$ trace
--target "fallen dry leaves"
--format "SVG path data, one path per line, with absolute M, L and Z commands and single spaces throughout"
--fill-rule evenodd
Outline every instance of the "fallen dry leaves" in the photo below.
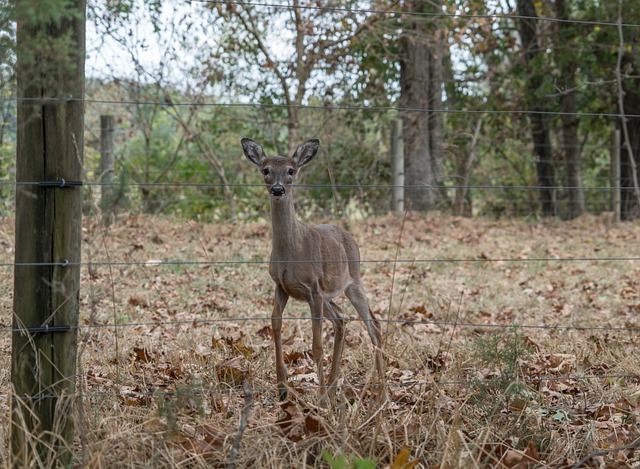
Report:
M 430 214 L 423 217 L 409 216 L 401 233 L 401 221 L 392 217 L 375 218 L 349 227 L 361 245 L 363 277 L 370 302 L 383 326 L 387 364 L 386 402 L 379 404 L 371 373 L 371 352 L 364 329 L 346 302 L 340 303 L 349 317 L 340 388 L 335 412 L 316 407 L 317 375 L 312 358 L 307 304 L 288 303 L 284 328 L 285 358 L 293 391 L 286 402 L 277 401 L 270 316 L 273 290 L 265 262 L 269 255 L 269 226 L 265 223 L 217 226 L 134 215 L 121 220 L 102 236 L 98 224 L 87 218 L 83 247 L 95 264 L 84 270 L 79 338 L 83 347 L 78 381 L 83 393 L 82 448 L 86 463 L 98 460 L 103 467 L 142 467 L 149 460 L 161 466 L 225 467 L 244 404 L 242 383 L 250 382 L 255 396 L 239 450 L 237 467 L 323 467 L 322 451 L 348 455 L 348 461 L 373 459 L 387 468 L 452 467 L 569 467 L 585 458 L 591 467 L 634 467 L 640 460 L 636 443 L 640 437 L 640 354 L 637 331 L 640 326 L 640 265 L 634 261 L 557 261 L 563 258 L 622 258 L 632 255 L 640 240 L 638 224 L 608 225 L 604 217 L 588 217 L 568 223 L 473 220 Z M 6 437 L 9 400 L 9 372 L 0 370 L 0 435 Z M 9 371 L 10 333 L 0 335 L 0 369 Z M 325 369 L 330 370 L 332 327 L 324 327 Z M 2 311 L 11 311 L 11 294 L 0 295 Z M 9 328 L 11 320 L 1 316 L 0 327 Z M 9 270 L 0 285 L 12 285 Z M 11 262 L 10 251 L 1 254 L 3 262 Z M 9 221 L 1 229 L 13 229 Z

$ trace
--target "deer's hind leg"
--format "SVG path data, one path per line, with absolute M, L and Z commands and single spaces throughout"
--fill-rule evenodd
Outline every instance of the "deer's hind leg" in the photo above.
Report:
M 369 307 L 365 292 L 360 283 L 352 283 L 344 292 L 357 311 L 364 323 L 370 337 L 375 350 L 375 361 L 377 373 L 381 383 L 384 382 L 385 372 L 385 365 L 381 347 L 382 347 L 382 339 L 380 330 L 380 326 L 378 321 Z
M 339 376 L 344 340 L 344 321 L 341 308 L 337 304 L 330 300 L 324 302 L 323 314 L 332 322 L 334 329 L 334 340 L 331 370 L 328 379 L 327 387 L 329 385 L 328 393 L 332 400 L 335 396 L 336 388 L 335 386 Z

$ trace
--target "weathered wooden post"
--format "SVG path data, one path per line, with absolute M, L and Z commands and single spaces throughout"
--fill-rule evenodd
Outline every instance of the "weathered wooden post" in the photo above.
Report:
M 404 146 L 402 132 L 402 119 L 397 119 L 393 121 L 391 140 L 392 172 L 392 185 L 393 183 L 392 194 L 391 209 L 394 214 L 400 214 L 404 212 L 404 186 L 405 182 L 404 167 Z
M 60 1 L 59 8 L 44 9 L 34 16 L 31 5 L 16 1 L 17 47 L 16 59 L 18 96 L 17 107 L 16 216 L 13 321 L 11 376 L 13 391 L 11 403 L 11 466 L 16 467 L 72 466 L 73 430 L 73 410 L 76 374 L 76 350 L 79 303 L 82 198 L 82 171 L 84 116 L 85 0 L 74 2 Z
M 611 196 L 610 203 L 613 214 L 612 220 L 615 224 L 620 221 L 621 213 L 621 192 L 620 169 L 620 130 L 618 129 L 612 131 L 611 138 L 610 163 L 610 180 Z
M 106 227 L 112 223 L 114 207 L 113 208 L 115 192 L 113 186 L 113 179 L 115 163 L 115 142 L 114 138 L 115 132 L 115 120 L 113 115 L 102 115 L 100 118 L 100 149 L 101 161 L 100 172 L 101 192 L 100 207 L 102 212 L 103 222 Z

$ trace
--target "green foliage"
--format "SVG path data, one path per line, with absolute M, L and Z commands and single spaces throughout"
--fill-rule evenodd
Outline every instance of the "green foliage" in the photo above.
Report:
M 377 466 L 377 462 L 373 460 L 356 457 L 347 458 L 345 455 L 332 456 L 329 452 L 325 451 L 323 454 L 323 458 L 327 463 L 331 469 L 375 469 Z
M 334 9 L 300 9 L 300 19 L 291 16 L 291 9 L 252 5 L 206 4 L 184 29 L 172 30 L 166 22 L 167 6 L 157 2 L 114 2 L 92 15 L 113 35 L 135 55 L 135 43 L 124 32 L 134 18 L 148 18 L 155 36 L 169 30 L 179 42 L 167 47 L 166 63 L 192 54 L 185 83 L 171 82 L 167 64 L 143 71 L 118 99 L 160 104 L 128 106 L 121 125 L 130 135 L 119 142 L 119 167 L 131 176 L 129 199 L 144 210 L 210 220 L 253 219 L 267 214 L 261 180 L 242 158 L 238 142 L 245 135 L 261 142 L 269 154 L 287 154 L 289 147 L 314 136 L 322 141 L 320 158 L 302 173 L 298 201 L 302 213 L 370 214 L 388 211 L 390 175 L 389 138 L 391 120 L 402 116 L 402 112 L 362 111 L 361 106 L 393 106 L 398 102 L 399 43 L 406 34 L 402 17 L 393 14 L 375 15 L 367 3 L 351 0 Z M 585 191 L 587 209 L 596 212 L 608 209 L 605 188 L 608 184 L 609 134 L 617 123 L 613 117 L 583 114 L 616 114 L 618 93 L 614 77 L 619 44 L 618 30 L 613 26 L 540 20 L 537 33 L 544 51 L 525 63 L 516 19 L 506 3 L 476 2 L 444 2 L 442 10 L 455 15 L 443 19 L 449 48 L 444 99 L 446 185 L 492 186 L 468 191 L 463 197 L 473 214 L 488 216 L 529 216 L 538 214 L 538 192 L 527 187 L 539 185 L 527 114 L 515 113 L 542 101 L 547 111 L 557 182 L 561 187 L 567 176 L 560 145 L 563 122 L 557 114 L 566 84 L 565 65 L 576 63 L 575 94 L 579 141 L 570 143 L 580 147 L 584 186 L 597 189 Z M 566 3 L 569 20 L 616 22 L 618 1 L 572 0 Z M 555 1 L 534 2 L 539 18 L 552 18 L 557 14 Z M 256 107 L 203 106 L 195 110 L 171 103 L 257 103 Z M 632 53 L 637 42 L 633 28 L 623 28 L 624 39 Z M 638 23 L 638 11 L 625 8 L 623 22 Z M 569 189 L 558 188 L 559 212 L 563 212 Z M 392 10 L 398 6 L 384 2 L 375 8 Z M 531 79 L 539 83 L 534 93 L 526 88 Z M 299 141 L 289 142 L 293 128 Z M 315 27 L 296 27 L 296 20 Z M 472 138 L 480 120 L 478 139 Z M 273 45 L 278 41 L 285 45 L 277 50 Z M 207 42 L 197 41 L 208 34 Z
M 525 375 L 521 369 L 527 357 L 531 353 L 522 333 L 514 326 L 511 331 L 497 333 L 478 337 L 474 342 L 474 354 L 477 358 L 480 365 L 487 371 L 488 378 L 475 380 L 473 385 L 475 392 L 472 401 L 490 413 L 495 412 L 496 406 L 499 408 L 504 406 L 514 399 L 528 396 L 528 387 L 521 377 Z

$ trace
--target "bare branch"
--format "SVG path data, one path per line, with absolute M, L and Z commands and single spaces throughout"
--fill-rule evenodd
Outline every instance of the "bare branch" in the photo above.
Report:
M 256 42 L 257 47 L 265 57 L 265 60 L 273 65 L 273 70 L 281 85 L 283 90 L 286 104 L 291 106 L 292 102 L 288 88 L 286 77 L 278 67 L 275 58 L 270 54 L 269 49 L 264 42 L 263 38 L 253 20 L 254 18 L 247 11 L 248 21 L 243 17 L 240 11 L 234 9 L 234 13 L 241 23 L 244 28 L 252 37 Z

